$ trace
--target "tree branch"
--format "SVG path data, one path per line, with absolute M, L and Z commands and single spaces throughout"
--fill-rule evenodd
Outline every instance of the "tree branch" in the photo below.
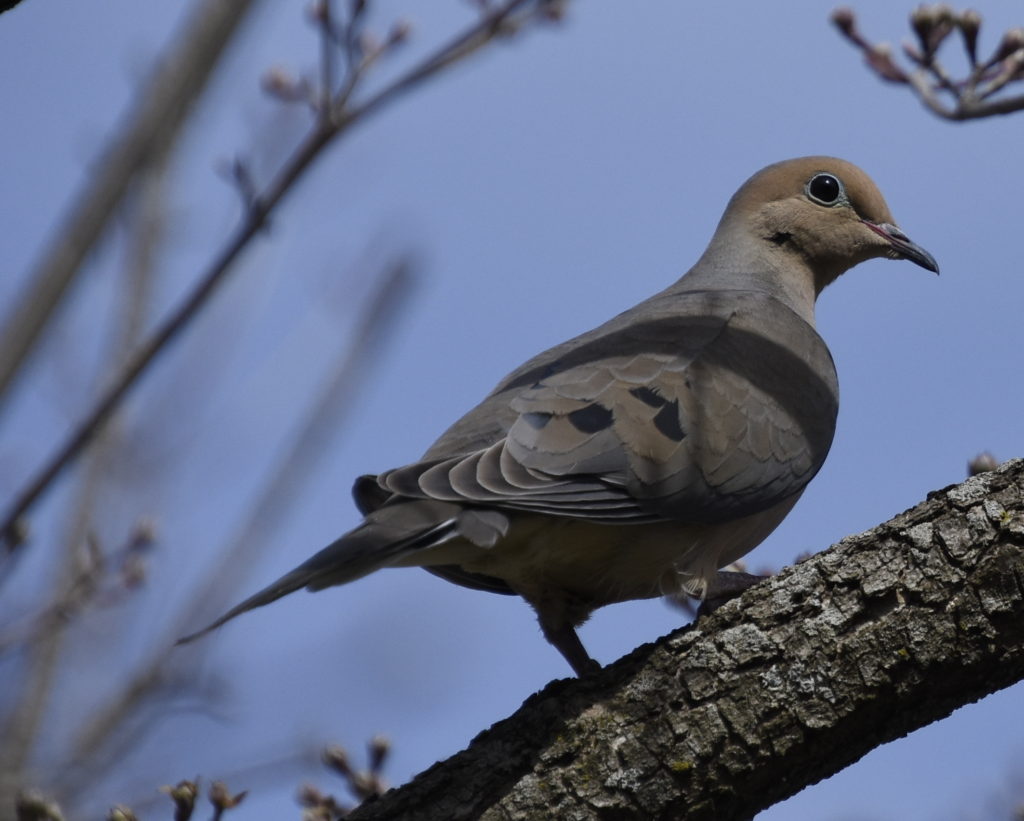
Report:
M 862 53 L 869 68 L 884 81 L 909 86 L 929 111 L 941 118 L 952 121 L 963 121 L 1013 113 L 1024 109 L 1024 95 L 993 97 L 1012 84 L 1024 81 L 1024 28 L 1013 28 L 1004 33 L 998 46 L 989 58 L 980 61 L 977 53 L 978 37 L 982 22 L 981 14 L 971 9 L 956 14 L 948 4 L 921 4 L 910 14 L 910 23 L 919 43 L 904 42 L 901 49 L 915 69 L 908 74 L 894 59 L 891 47 L 885 43 L 873 43 L 859 30 L 854 10 L 843 7 L 834 10 L 830 18 L 842 35 Z M 954 79 L 938 57 L 939 50 L 955 31 L 959 32 L 970 69 L 963 79 Z
M 871 749 L 949 715 L 955 709 L 1024 678 L 1024 459 L 938 492 L 909 511 L 861 535 L 853 536 L 768 580 L 709 616 L 633 653 L 586 680 L 558 680 L 528 700 L 518 712 L 477 737 L 469 748 L 350 815 L 353 821 L 376 819 L 525 819 L 541 817 L 584 819 L 744 819 L 855 762 Z
M 377 275 L 375 287 L 352 333 L 344 338 L 345 349 L 339 353 L 327 379 L 299 425 L 295 441 L 269 475 L 249 509 L 249 514 L 201 585 L 182 604 L 164 637 L 155 639 L 150 657 L 105 694 L 105 699 L 91 709 L 88 719 L 77 729 L 73 741 L 67 744 L 70 758 L 59 768 L 63 774 L 57 783 L 62 798 L 72 797 L 126 752 L 117 743 L 122 740 L 125 726 L 137 720 L 142 708 L 166 692 L 168 682 L 182 679 L 180 647 L 175 653 L 174 642 L 207 613 L 212 603 L 226 600 L 228 591 L 244 576 L 233 569 L 259 556 L 271 543 L 286 510 L 301 496 L 302 483 L 314 473 L 313 464 L 325 453 L 324 442 L 331 431 L 341 428 L 345 413 L 377 352 L 382 338 L 390 330 L 402 302 L 407 298 L 413 276 L 411 259 L 399 257 Z
M 46 245 L 46 253 L 26 279 L 26 293 L 8 313 L 0 337 L 0 402 L 81 266 L 84 259 L 99 238 L 139 170 L 166 151 L 187 119 L 190 103 L 197 98 L 232 37 L 253 5 L 253 0 L 214 0 L 198 5 L 148 83 L 141 87 L 123 127 L 119 128 L 83 190 L 77 196 L 63 222 L 53 233 L 54 241 Z
M 513 33 L 533 19 L 543 19 L 557 13 L 558 5 L 552 0 L 506 0 L 500 4 L 485 9 L 478 20 L 465 31 L 359 104 L 350 107 L 346 88 L 336 96 L 330 110 L 322 113 L 314 126 L 262 191 L 252 199 L 241 223 L 230 240 L 205 271 L 184 301 L 133 353 L 122 371 L 70 434 L 65 442 L 16 496 L 0 522 L 0 546 L 12 552 L 21 544 L 23 530 L 20 520 L 51 486 L 61 473 L 77 459 L 101 427 L 152 364 L 192 322 L 227 278 L 240 256 L 264 227 L 273 211 L 292 190 L 327 146 L 362 121 L 442 70 L 477 51 L 497 37 Z
M 144 341 L 128 360 L 123 371 L 109 388 L 104 391 L 90 411 L 51 458 L 16 496 L 0 522 L 0 544 L 12 553 L 23 540 L 22 517 L 34 506 L 62 472 L 76 461 L 99 429 L 158 357 L 193 321 L 227 277 L 242 254 L 265 225 L 274 209 L 282 202 L 328 145 L 404 93 L 408 92 L 439 72 L 475 52 L 497 37 L 518 32 L 530 19 L 542 19 L 557 13 L 558 5 L 552 0 L 506 0 L 499 5 L 486 7 L 474 25 L 361 103 L 349 107 L 346 89 L 336 95 L 330 111 L 324 112 L 284 165 L 259 194 L 253 198 L 242 221 L 225 247 L 204 272 L 195 288 L 151 336 Z

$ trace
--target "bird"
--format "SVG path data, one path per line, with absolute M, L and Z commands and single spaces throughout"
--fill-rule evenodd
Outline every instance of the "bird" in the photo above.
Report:
M 237 616 L 302 588 L 314 591 L 343 584 L 385 567 L 421 567 L 457 585 L 521 597 L 535 610 L 541 631 L 579 677 L 599 669 L 575 631 L 596 609 L 613 603 L 668 595 L 708 600 L 734 596 L 761 577 L 723 571 L 762 542 L 789 513 L 825 460 L 834 437 L 839 395 L 834 359 L 815 327 L 815 301 L 820 292 L 851 267 L 874 258 L 904 259 L 938 274 L 936 259 L 898 228 L 880 191 L 865 172 L 849 162 L 829 156 L 806 156 L 769 165 L 749 178 L 731 198 L 705 251 L 692 268 L 670 286 L 596 328 L 536 355 L 502 379 L 483 401 L 455 422 L 416 462 L 355 480 L 352 493 L 364 521 L 300 565 L 179 643 L 191 642 Z

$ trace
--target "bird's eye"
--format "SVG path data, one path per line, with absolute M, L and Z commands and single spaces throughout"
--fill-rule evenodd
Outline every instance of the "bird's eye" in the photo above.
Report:
M 816 175 L 807 183 L 806 191 L 810 198 L 824 205 L 832 205 L 845 198 L 843 186 L 839 179 L 830 174 L 822 173 Z

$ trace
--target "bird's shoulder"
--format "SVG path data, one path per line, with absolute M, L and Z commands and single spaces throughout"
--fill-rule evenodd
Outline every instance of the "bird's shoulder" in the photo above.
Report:
M 772 371 L 761 374 L 761 381 L 774 380 L 777 392 L 812 393 L 819 396 L 839 393 L 835 371 L 829 351 L 814 328 L 770 294 L 747 290 L 676 290 L 669 288 L 587 332 L 537 354 L 504 377 L 483 401 L 451 425 L 422 456 L 429 461 L 471 453 L 503 439 L 527 408 L 547 400 L 556 403 L 563 400 L 584 402 L 616 383 L 628 390 L 636 388 L 634 399 L 656 401 L 650 391 L 662 379 L 685 379 L 688 370 L 697 360 L 724 364 L 742 371 L 764 371 L 766 360 L 773 363 Z M 583 422 L 601 411 L 585 411 L 575 418 Z M 758 375 L 740 372 L 741 379 Z
M 716 521 L 757 513 L 799 493 L 820 468 L 831 445 L 838 405 L 838 391 L 831 356 L 813 327 L 772 296 L 761 293 L 717 290 L 662 294 L 598 328 L 534 357 L 503 380 L 485 401 L 456 423 L 419 461 L 374 477 L 381 488 L 402 498 L 426 498 L 605 521 Z

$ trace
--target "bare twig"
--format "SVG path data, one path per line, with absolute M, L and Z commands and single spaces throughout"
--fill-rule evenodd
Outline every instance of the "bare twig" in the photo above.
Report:
M 998 47 L 987 60 L 979 61 L 977 47 L 981 16 L 972 9 L 956 14 L 946 4 L 920 6 L 911 14 L 910 21 L 920 46 L 903 43 L 903 51 L 915 68 L 909 73 L 897 64 L 888 45 L 883 43 L 873 44 L 859 31 L 853 11 L 847 8 L 835 9 L 831 18 L 844 37 L 862 52 L 868 65 L 881 79 L 908 86 L 931 112 L 943 119 L 961 121 L 1011 113 L 1024 109 L 1024 95 L 996 97 L 1008 84 L 1024 81 L 1024 28 L 1014 28 L 1005 33 Z M 959 31 L 970 69 L 963 80 L 955 80 L 938 58 L 938 50 L 954 31 Z
M 244 799 L 249 791 L 243 791 L 236 794 L 231 794 L 224 782 L 218 781 L 214 781 L 208 792 L 208 799 L 215 809 L 211 821 L 219 821 L 227 810 L 237 807 Z
M 333 5 L 329 0 L 317 0 L 314 5 L 313 11 L 320 28 L 321 69 L 320 86 L 320 98 L 319 103 L 321 110 L 325 110 L 330 106 L 332 90 L 335 86 L 335 59 L 337 52 L 337 47 L 334 37 Z
M 383 778 L 383 769 L 391 750 L 390 740 L 378 734 L 368 743 L 368 763 L 365 769 L 356 769 L 352 767 L 348 752 L 339 745 L 331 745 L 324 749 L 321 756 L 322 763 L 335 774 L 341 776 L 349 790 L 360 804 L 372 798 L 377 798 L 387 792 L 388 787 Z M 307 784 L 301 787 L 298 796 L 299 805 L 307 809 L 307 813 L 303 815 L 304 819 L 322 819 L 328 821 L 349 816 L 354 808 L 340 801 L 330 794 L 325 794 L 312 785 Z
M 27 790 L 18 794 L 15 799 L 14 805 L 17 821 L 64 821 L 64 817 L 58 803 L 37 790 Z
M 470 55 L 498 36 L 519 30 L 524 23 L 535 16 L 549 17 L 550 0 L 508 0 L 485 13 L 463 33 L 360 104 L 349 107 L 344 98 L 336 100 L 328 116 L 319 118 L 311 131 L 246 212 L 234 236 L 208 268 L 191 294 L 137 350 L 121 374 L 72 433 L 66 442 L 26 486 L 6 512 L 0 526 L 0 541 L 11 551 L 18 545 L 19 521 L 51 485 L 61 472 L 78 457 L 103 423 L 160 353 L 187 327 L 223 281 L 242 252 L 263 227 L 272 211 L 289 192 L 327 145 L 357 124 L 446 67 Z
M 358 31 L 362 3 L 352 3 L 346 24 L 336 27 L 328 9 L 324 16 L 325 32 L 336 28 L 351 46 L 344 54 L 359 56 L 341 78 L 338 90 L 322 96 L 315 125 L 270 181 L 262 189 L 253 184 L 244 164 L 236 163 L 233 177 L 243 196 L 243 217 L 231 238 L 184 301 L 129 357 L 91 412 L 54 457 L 14 501 L 0 527 L 0 541 L 12 552 L 22 516 L 91 441 L 105 438 L 121 400 L 160 353 L 179 335 L 207 302 L 244 249 L 261 230 L 273 210 L 322 151 L 334 139 L 436 73 L 471 54 L 495 38 L 517 31 L 532 17 L 550 16 L 551 0 L 510 0 L 488 8 L 468 30 L 378 91 L 353 99 L 367 68 L 405 39 L 408 27 L 397 24 L 381 44 L 373 44 Z M 182 610 L 182 624 L 176 625 L 166 645 L 157 642 L 150 662 L 142 665 L 84 725 L 68 749 L 57 787 L 70 795 L 90 784 L 92 775 L 133 744 L 151 723 L 139 720 L 142 709 L 162 703 L 154 698 L 170 693 L 175 681 L 168 654 L 171 642 L 184 628 L 184 621 L 201 609 L 194 601 Z M 402 261 L 393 266 L 356 332 L 348 356 L 343 360 L 296 447 L 257 502 L 252 520 L 236 542 L 251 553 L 254 531 L 268 535 L 281 506 L 272 503 L 293 496 L 280 490 L 282 485 L 293 486 L 311 452 L 323 452 L 317 446 L 328 424 L 334 423 L 350 395 L 352 380 L 370 358 L 381 327 L 387 324 L 408 284 L 407 263 Z M 77 571 L 75 561 L 62 561 L 59 566 L 69 582 L 35 621 L 31 651 L 41 663 L 26 679 L 24 704 L 14 708 L 11 720 L 24 731 L 4 734 L 0 744 L 5 773 L 0 793 L 21 778 L 45 704 L 52 695 L 57 659 L 69 614 L 95 601 L 106 568 L 99 562 Z M 67 544 L 86 544 L 96 482 L 86 480 L 76 519 L 76 535 Z M 224 571 L 212 574 L 211 588 L 243 578 L 230 567 L 237 549 L 224 555 Z M 223 791 L 212 796 L 217 816 L 242 799 Z M 322 77 L 325 83 L 333 76 L 332 58 L 325 49 Z M 315 93 L 304 93 L 305 100 L 317 101 Z M 374 779 L 381 761 L 370 767 Z
M 131 589 L 137 586 L 143 573 L 143 555 L 152 544 L 154 536 L 151 523 L 144 520 L 137 524 L 128 540 L 108 560 L 99 546 L 93 534 L 87 534 L 85 540 L 87 560 L 74 562 L 74 573 L 63 590 L 58 592 L 40 608 L 14 622 L 3 625 L 6 632 L 0 635 L 0 656 L 14 648 L 40 641 L 50 632 L 71 621 L 82 611 L 91 605 L 105 607 L 119 603 Z
M 189 821 L 194 810 L 195 802 L 199 792 L 198 779 L 193 780 L 182 780 L 173 786 L 167 785 L 161 787 L 160 791 L 168 795 L 175 804 L 175 821 Z
M 119 438 L 111 422 L 117 417 L 109 417 L 98 430 L 98 446 L 92 453 L 77 492 L 68 535 L 63 542 L 63 554 L 55 564 L 57 578 L 48 587 L 54 591 L 42 613 L 37 619 L 27 645 L 29 664 L 16 693 L 11 693 L 13 701 L 0 743 L 0 807 L 18 785 L 36 739 L 56 682 L 64 639 L 77 613 L 95 600 L 106 569 L 106 560 L 93 532 L 93 517 L 103 482 L 119 449 Z M 119 326 L 110 341 L 107 359 L 115 368 L 121 364 L 122 352 L 133 347 L 142 328 L 149 299 L 154 258 L 160 242 L 164 220 L 164 181 L 170 143 L 162 143 L 164 150 L 151 157 L 150 165 L 138 180 L 138 215 L 125 269 L 127 299 L 123 303 Z
M 208 612 L 212 603 L 223 601 L 225 592 L 245 576 L 237 571 L 243 557 L 251 564 L 261 547 L 269 544 L 287 505 L 302 495 L 298 491 L 304 479 L 314 473 L 312 463 L 326 451 L 322 443 L 331 430 L 338 429 L 340 418 L 357 392 L 353 387 L 372 361 L 381 337 L 392 324 L 399 305 L 408 293 L 411 280 L 407 261 L 401 260 L 385 272 L 361 320 L 354 330 L 347 350 L 299 429 L 296 441 L 250 507 L 251 514 L 220 559 L 217 567 L 204 575 L 207 579 L 180 608 L 180 618 L 173 623 L 165 640 L 153 642 L 157 649 L 149 661 L 143 665 L 100 706 L 92 710 L 89 722 L 82 728 L 71 746 L 75 760 L 84 760 L 86 752 L 101 749 L 148 699 L 152 688 L 163 681 L 174 642 Z
M 323 763 L 334 772 L 342 777 L 351 793 L 361 802 L 381 796 L 389 789 L 383 778 L 383 769 L 391 750 L 391 743 L 385 736 L 377 735 L 368 742 L 368 766 L 364 769 L 355 769 L 351 764 L 350 757 L 345 749 L 337 745 L 328 746 L 322 753 Z
M 308 744 L 295 751 L 244 766 L 235 766 L 225 770 L 218 770 L 217 777 L 224 782 L 245 785 L 258 784 L 263 792 L 270 785 L 277 785 L 300 775 L 302 771 L 315 767 L 320 757 L 319 745 Z M 194 804 L 201 794 L 203 779 L 197 777 L 190 780 L 184 780 L 173 786 L 163 786 L 154 791 L 142 786 L 139 781 L 133 781 L 132 788 L 138 790 L 137 794 L 131 797 L 129 803 L 147 818 L 165 818 L 159 811 L 166 808 L 166 795 L 178 806 L 179 802 L 187 805 L 190 793 Z
M 0 406 L 14 378 L 26 360 L 35 342 L 123 197 L 136 173 L 173 141 L 187 117 L 190 103 L 199 95 L 224 50 L 254 4 L 252 0 L 206 0 L 198 5 L 187 21 L 171 52 L 165 56 L 147 84 L 142 87 L 126 120 L 98 163 L 84 190 L 79 192 L 62 223 L 53 231 L 54 241 L 45 245 L 46 253 L 26 279 L 28 291 L 8 312 L 0 338 Z
M 325 440 L 342 427 L 344 418 L 358 392 L 356 388 L 374 361 L 381 342 L 394 326 L 399 310 L 409 294 L 413 279 L 409 260 L 403 258 L 390 265 L 377 279 L 374 292 L 351 334 L 345 351 L 337 359 L 333 371 L 312 403 L 308 415 L 301 423 L 295 441 L 258 494 L 250 508 L 251 513 L 220 558 L 217 566 L 205 575 L 208 580 L 181 609 L 183 617 L 173 628 L 172 642 L 201 622 L 206 623 L 209 612 L 221 609 L 221 603 L 244 577 L 236 569 L 243 564 L 253 564 L 260 554 L 260 548 L 273 543 L 273 536 L 289 505 L 299 498 L 304 481 L 315 473 L 315 465 L 328 449 L 324 447 Z

